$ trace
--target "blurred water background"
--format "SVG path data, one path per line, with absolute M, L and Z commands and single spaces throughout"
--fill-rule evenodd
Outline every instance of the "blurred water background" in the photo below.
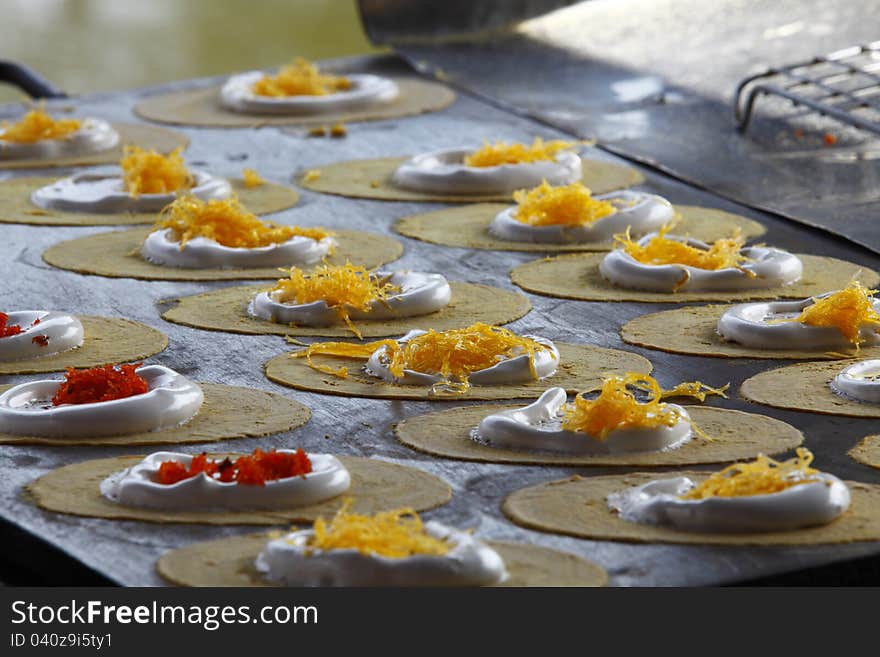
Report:
M 182 79 L 278 66 L 298 55 L 316 59 L 375 52 L 361 29 L 355 0 L 0 0 L 0 58 L 27 64 L 69 93 L 123 89 Z M 0 83 L 0 103 L 22 99 L 22 94 Z

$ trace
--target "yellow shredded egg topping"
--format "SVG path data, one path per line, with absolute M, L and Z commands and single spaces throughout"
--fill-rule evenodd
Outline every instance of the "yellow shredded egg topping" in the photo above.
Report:
M 329 523 L 322 518 L 318 518 L 313 525 L 314 535 L 309 544 L 310 548 L 326 551 L 333 550 L 352 549 L 366 555 L 377 555 L 389 558 L 403 558 L 415 555 L 429 555 L 442 556 L 449 552 L 450 544 L 428 535 L 418 514 L 411 507 L 382 512 L 369 516 L 350 512 L 351 500 L 347 499 Z
M 300 95 L 320 96 L 350 89 L 353 83 L 346 77 L 321 73 L 317 65 L 302 57 L 298 57 L 292 63 L 281 68 L 275 76 L 266 75 L 255 82 L 251 91 L 257 95 L 273 97 L 286 97 Z
M 176 149 L 167 155 L 163 155 L 153 150 L 147 151 L 133 145 L 126 145 L 120 164 L 123 170 L 123 187 L 133 198 L 143 194 L 161 194 L 190 189 L 196 180 L 186 167 L 181 153 L 183 148 Z
M 574 148 L 578 144 L 561 140 L 544 141 L 539 137 L 530 145 L 518 143 L 497 142 L 493 144 L 486 143 L 480 148 L 465 156 L 464 165 L 472 167 L 486 167 L 549 160 L 554 160 L 560 152 Z
M 0 126 L 0 141 L 19 143 L 32 143 L 44 140 L 62 139 L 67 137 L 81 128 L 82 122 L 76 119 L 55 119 L 41 108 L 37 108 L 28 112 L 16 123 L 3 122 Z
M 820 471 L 809 467 L 815 456 L 805 448 L 798 448 L 796 452 L 797 456 L 784 462 L 776 461 L 762 454 L 758 455 L 755 461 L 747 463 L 735 463 L 712 475 L 679 498 L 698 500 L 713 497 L 738 497 L 776 493 L 791 487 L 818 480 L 814 475 Z
M 820 299 L 815 299 L 813 304 L 807 306 L 798 317 L 788 321 L 797 321 L 811 326 L 836 327 L 857 349 L 864 341 L 860 328 L 865 325 L 875 325 L 880 329 L 880 316 L 874 309 L 872 295 L 878 291 L 869 289 L 853 279 L 844 289 Z
M 246 188 L 252 188 L 264 185 L 266 182 L 256 170 L 248 168 L 244 168 L 242 172 L 243 183 Z
M 663 390 L 656 379 L 648 375 L 637 373 L 628 373 L 624 376 L 611 376 L 604 379 L 598 397 L 588 400 L 583 393 L 578 394 L 571 403 L 564 405 L 562 409 L 563 415 L 562 428 L 569 431 L 582 432 L 600 441 L 604 441 L 612 431 L 623 428 L 654 428 L 662 426 L 672 427 L 683 419 L 682 413 L 660 400 L 673 396 L 689 396 L 704 401 L 707 395 L 723 395 L 728 386 L 718 389 L 709 387 L 698 381 L 683 383 L 670 390 Z M 648 394 L 649 398 L 643 402 L 639 402 L 631 388 Z M 692 429 L 704 438 L 708 438 L 691 422 Z
M 541 185 L 530 190 L 518 190 L 512 195 L 518 206 L 512 216 L 522 223 L 534 226 L 553 225 L 582 225 L 589 224 L 615 213 L 616 209 L 610 202 L 593 198 L 589 189 L 579 182 L 564 186 L 553 187 L 544 180 Z
M 732 237 L 719 239 L 712 243 L 708 249 L 697 248 L 680 241 L 665 237 L 672 226 L 668 224 L 662 228 L 644 247 L 631 238 L 629 231 L 614 238 L 629 255 L 639 262 L 651 265 L 680 264 L 707 270 L 718 270 L 728 268 L 738 268 L 748 259 L 740 253 L 746 241 L 738 231 Z
M 322 228 L 310 228 L 280 225 L 270 222 L 265 222 L 246 210 L 236 198 L 205 201 L 189 195 L 180 197 L 164 208 L 154 226 L 154 230 L 172 228 L 180 243 L 181 250 L 188 241 L 196 237 L 204 237 L 227 247 L 254 248 L 283 243 L 296 236 L 307 237 L 318 241 L 333 234 Z
M 361 345 L 337 342 L 315 343 L 300 351 L 293 353 L 292 357 L 305 357 L 310 367 L 316 370 L 345 378 L 347 374 L 347 368 L 335 369 L 311 362 L 311 356 L 318 355 L 359 358 L 369 358 L 378 348 L 385 347 L 391 373 L 396 377 L 403 377 L 405 369 L 425 373 L 438 374 L 445 380 L 442 386 L 452 391 L 463 392 L 469 388 L 468 376 L 473 372 L 491 367 L 504 360 L 527 353 L 533 378 L 538 379 L 534 364 L 535 354 L 541 350 L 549 351 L 549 347 L 529 338 L 519 337 L 508 329 L 477 323 L 466 328 L 438 332 L 431 330 L 402 344 L 390 339 L 377 341 Z
M 399 292 L 401 287 L 388 283 L 386 278 L 380 278 L 362 266 L 355 266 L 348 262 L 341 266 L 321 265 L 308 274 L 295 267 L 290 268 L 288 278 L 280 279 L 269 292 L 273 299 L 281 303 L 293 302 L 299 304 L 311 303 L 322 300 L 340 316 L 353 333 L 360 338 L 361 334 L 352 322 L 349 315 L 351 308 L 366 312 L 375 301 L 382 301 Z

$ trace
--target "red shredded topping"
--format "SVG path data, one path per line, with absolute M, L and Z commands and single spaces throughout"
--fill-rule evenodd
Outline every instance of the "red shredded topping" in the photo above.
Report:
M 44 335 L 37 335 L 32 338 L 32 343 L 37 344 L 42 347 L 48 346 L 49 340 L 48 336 Z
M 12 324 L 12 325 L 7 324 L 9 317 L 7 313 L 0 312 L 0 338 L 9 337 L 20 334 L 25 330 L 19 325 Z M 29 328 L 32 328 L 40 324 L 41 320 L 39 319 L 35 319 Z M 37 342 L 35 338 L 33 342 Z
M 0 312 L 0 338 L 13 336 L 24 332 L 20 325 L 6 325 L 10 317 L 5 313 Z
M 94 403 L 130 397 L 148 392 L 148 383 L 134 371 L 143 364 L 141 363 L 126 365 L 109 365 L 81 370 L 68 367 L 64 379 L 52 400 L 53 405 Z
M 233 461 L 227 457 L 222 461 L 209 459 L 205 453 L 194 457 L 189 467 L 175 461 L 166 461 L 161 463 L 155 480 L 158 484 L 169 485 L 191 478 L 203 473 L 222 482 L 235 482 L 242 485 L 264 486 L 266 481 L 270 481 L 304 475 L 312 472 L 312 465 L 305 451 L 298 448 L 294 453 L 280 452 L 274 450 L 264 451 L 258 448 L 251 454 L 239 457 Z

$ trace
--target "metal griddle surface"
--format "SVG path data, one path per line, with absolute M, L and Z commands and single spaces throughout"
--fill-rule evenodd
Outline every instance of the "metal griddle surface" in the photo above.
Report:
M 424 70 L 441 71 L 452 83 L 523 114 L 583 137 L 595 137 L 603 147 L 740 202 L 769 210 L 849 238 L 880 252 L 880 233 L 876 225 L 880 200 L 880 138 L 826 119 L 793 111 L 789 103 L 758 100 L 756 115 L 745 137 L 735 130 L 731 101 L 737 82 L 772 65 L 786 65 L 846 47 L 879 39 L 880 0 L 829 3 L 822 0 L 784 0 L 777 2 L 750 0 L 593 0 L 524 23 L 516 29 L 473 39 L 431 44 L 402 41 L 398 50 Z M 823 139 L 828 131 L 838 140 L 830 147 Z
M 509 466 L 451 461 L 420 455 L 396 443 L 389 427 L 401 418 L 456 405 L 452 403 L 406 403 L 325 396 L 294 391 L 271 383 L 262 375 L 262 363 L 286 349 L 281 338 L 206 332 L 166 323 L 159 318 L 163 299 L 202 292 L 225 284 L 147 282 L 84 276 L 48 267 L 41 259 L 42 250 L 59 241 L 101 232 L 107 228 L 62 228 L 1 225 L 0 288 L 3 308 L 48 307 L 91 314 L 122 315 L 161 329 L 171 337 L 169 349 L 150 360 L 167 365 L 198 380 L 261 388 L 293 397 L 312 408 L 313 420 L 297 431 L 261 439 L 247 439 L 211 445 L 209 449 L 250 450 L 256 447 L 301 445 L 307 449 L 374 457 L 419 467 L 445 478 L 455 488 L 452 503 L 426 515 L 462 527 L 474 527 L 483 537 L 528 541 L 584 555 L 608 569 L 613 585 L 709 585 L 741 581 L 869 555 L 880 555 L 880 543 L 789 549 L 739 549 L 618 544 L 560 537 L 519 529 L 503 518 L 498 507 L 507 494 L 518 488 L 575 474 L 605 474 L 616 470 Z M 104 521 L 42 512 L 21 497 L 22 487 L 40 475 L 67 463 L 107 456 L 144 453 L 144 448 L 65 448 L 0 446 L 0 531 L 23 530 L 25 538 L 1 546 L 4 561 L 15 557 L 56 584 L 67 580 L 71 568 L 84 565 L 109 580 L 124 585 L 160 585 L 153 563 L 167 550 L 203 540 L 253 531 L 250 527 L 212 527 Z M 484 139 L 529 140 L 532 136 L 563 137 L 562 133 L 465 95 L 444 112 L 400 120 L 350 125 L 347 139 L 305 139 L 302 132 L 286 134 L 273 127 L 256 130 L 186 129 L 193 142 L 186 158 L 220 175 L 236 175 L 247 165 L 274 181 L 287 181 L 293 171 L 347 159 L 407 154 Z M 601 304 L 559 300 L 529 295 L 535 310 L 510 327 L 558 339 L 634 350 L 653 360 L 658 378 L 666 385 L 696 377 L 711 383 L 731 382 L 733 391 L 748 376 L 781 363 L 676 356 L 623 346 L 617 332 L 626 320 L 671 306 L 640 304 Z M 792 250 L 851 259 L 869 267 L 880 268 L 880 257 L 838 238 L 741 207 L 649 171 L 646 188 L 676 202 L 717 207 L 754 217 L 768 225 L 767 241 Z M 806 443 L 822 466 L 842 477 L 877 483 L 878 473 L 849 459 L 844 453 L 865 435 L 877 430 L 876 422 L 772 410 L 733 398 L 717 405 L 767 414 L 791 423 L 806 433 Z M 390 227 L 397 217 L 442 207 L 438 205 L 357 200 L 304 192 L 300 206 L 275 216 L 279 221 L 352 228 L 393 235 Z M 446 273 L 450 278 L 512 288 L 507 275 L 511 267 L 532 259 L 534 255 L 446 248 L 402 238 L 407 250 L 396 265 Z M 210 82 L 206 80 L 143 90 L 89 96 L 72 101 L 80 114 L 130 121 L 135 100 L 146 94 Z M 386 72 L 401 71 L 402 61 L 389 57 L 352 62 Z M 45 543 L 59 548 L 60 557 L 30 557 Z M 16 383 L 45 377 L 39 375 L 1 378 L 2 383 Z M 198 453 L 198 445 L 182 449 Z M 596 157 L 614 159 L 598 151 Z

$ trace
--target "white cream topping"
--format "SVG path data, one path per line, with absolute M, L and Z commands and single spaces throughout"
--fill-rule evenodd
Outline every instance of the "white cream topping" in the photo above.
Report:
M 681 420 L 672 427 L 662 425 L 655 428 L 633 427 L 621 427 L 610 432 L 604 441 L 582 432 L 562 429 L 562 414 L 560 410 L 567 399 L 566 391 L 558 386 L 544 392 L 538 400 L 527 406 L 486 416 L 471 433 L 471 438 L 477 442 L 498 448 L 568 454 L 610 454 L 634 452 L 664 451 L 677 448 L 691 439 L 692 431 L 688 414 L 684 408 L 673 404 L 667 406 L 680 414 Z
M 288 478 L 266 481 L 264 485 L 245 485 L 234 482 L 222 482 L 203 473 L 169 485 L 155 482 L 161 464 L 166 461 L 176 461 L 188 467 L 193 460 L 193 455 L 171 452 L 158 452 L 149 455 L 132 467 L 112 474 L 101 482 L 100 489 L 104 497 L 124 506 L 171 510 L 199 511 L 284 509 L 316 504 L 338 496 L 348 490 L 351 480 L 349 472 L 337 458 L 328 454 L 308 454 L 313 472 Z M 292 453 L 296 450 L 281 449 L 277 452 Z
M 417 155 L 398 167 L 392 177 L 392 182 L 402 188 L 431 193 L 452 194 L 475 194 L 512 192 L 518 189 L 535 187 L 545 181 L 553 185 L 563 185 L 582 180 L 582 165 L 580 155 L 571 151 L 563 151 L 557 154 L 554 160 L 549 160 L 484 167 L 466 166 L 462 161 L 474 150 L 469 148 L 452 148 Z
M 726 340 L 750 347 L 779 350 L 796 349 L 832 349 L 849 348 L 853 346 L 836 327 L 812 326 L 796 321 L 781 321 L 796 318 L 804 308 L 815 303 L 812 298 L 804 300 L 749 303 L 736 305 L 725 312 L 717 322 L 717 333 Z M 863 325 L 860 332 L 865 344 L 872 345 L 880 343 L 876 325 Z M 873 307 L 880 313 L 880 300 L 874 300 Z
M 224 246 L 213 240 L 201 236 L 190 239 L 181 249 L 181 243 L 175 239 L 173 228 L 154 230 L 146 238 L 141 248 L 141 254 L 144 259 L 158 265 L 192 269 L 215 268 L 247 268 L 297 266 L 311 265 L 322 260 L 336 243 L 334 238 L 328 237 L 318 240 L 304 236 L 295 236 L 283 243 L 251 248 Z
M 376 272 L 371 274 L 383 282 L 398 286 L 401 291 L 385 299 L 372 302 L 368 312 L 349 307 L 349 317 L 353 320 L 380 320 L 423 315 L 435 312 L 447 306 L 451 298 L 451 289 L 445 277 L 439 274 L 406 271 Z M 328 326 L 341 323 L 340 314 L 323 300 L 302 304 L 276 301 L 279 292 L 262 292 L 256 295 L 249 305 L 248 311 L 251 315 L 274 322 L 306 326 Z
M 399 558 L 392 558 L 371 554 L 364 554 L 354 549 L 319 550 L 307 547 L 314 534 L 313 530 L 298 531 L 268 542 L 256 559 L 256 567 L 268 580 L 290 586 L 481 586 L 501 583 L 509 577 L 501 556 L 494 550 L 468 533 L 451 528 L 433 520 L 424 524 L 426 534 L 452 544 L 449 552 L 443 555 L 416 555 Z
M 711 497 L 699 500 L 686 500 L 679 497 L 693 488 L 696 484 L 685 476 L 657 480 L 608 495 L 607 502 L 610 508 L 618 512 L 622 519 L 632 522 L 659 525 L 683 531 L 716 533 L 767 532 L 785 531 L 829 523 L 846 511 L 850 503 L 850 492 L 844 482 L 829 473 L 813 475 L 821 481 L 795 485 L 775 493 L 735 497 Z
M 830 383 L 831 389 L 839 395 L 861 402 L 876 404 L 880 403 L 880 358 L 862 361 L 845 367 Z
M 84 212 L 108 214 L 128 212 L 158 212 L 177 198 L 178 192 L 131 196 L 124 188 L 121 168 L 117 167 L 108 167 L 67 177 L 36 190 L 31 195 L 31 202 L 40 208 L 67 212 Z M 193 171 L 195 186 L 184 191 L 205 201 L 226 199 L 232 195 L 232 188 L 227 180 L 213 176 L 203 171 Z
M 7 325 L 19 325 L 23 331 L 19 334 L 0 338 L 0 362 L 14 361 L 53 355 L 77 348 L 83 344 L 84 334 L 82 325 L 78 318 L 70 314 L 54 311 L 34 310 L 9 312 Z M 35 342 L 34 339 L 41 336 L 46 339 Z M 33 325 L 36 320 L 40 320 L 37 326 Z
M 167 367 L 156 365 L 138 367 L 137 373 L 148 382 L 148 393 L 97 403 L 52 405 L 51 400 L 61 384 L 61 380 L 43 380 L 17 385 L 0 395 L 0 432 L 17 435 L 73 438 L 89 436 L 110 436 L 155 431 L 180 425 L 190 420 L 199 410 L 203 401 L 203 394 L 199 385 Z
M 740 268 L 729 267 L 717 270 L 711 270 L 680 264 L 652 265 L 639 262 L 622 248 L 611 251 L 602 260 L 599 267 L 600 274 L 610 282 L 623 288 L 661 292 L 690 291 L 731 291 L 789 286 L 802 276 L 802 263 L 798 257 L 780 249 L 756 246 L 742 249 L 742 254 L 750 260 L 742 264 Z M 685 242 L 694 247 L 708 250 L 709 245 L 698 240 L 668 235 L 667 238 Z M 638 243 L 644 246 L 658 234 L 652 233 L 641 238 Z
M 518 242 L 558 244 L 609 242 L 615 234 L 623 233 L 629 228 L 635 236 L 658 230 L 674 218 L 674 210 L 670 202 L 657 195 L 631 191 L 620 191 L 596 196 L 597 200 L 604 200 L 615 206 L 615 212 L 589 224 L 531 225 L 516 220 L 517 206 L 512 206 L 500 212 L 493 220 L 488 228 L 488 232 L 499 239 Z
M 283 115 L 316 114 L 363 109 L 392 102 L 400 95 L 398 86 L 392 79 L 370 74 L 345 74 L 352 84 L 350 89 L 323 95 L 298 95 L 283 97 L 274 97 L 255 94 L 252 90 L 254 84 L 265 75 L 260 71 L 252 71 L 230 77 L 220 91 L 221 104 L 228 109 L 238 112 L 254 114 Z
M 534 381 L 529 364 L 529 355 L 525 353 L 498 362 L 495 366 L 472 372 L 468 378 L 469 383 L 473 385 L 493 385 L 529 382 Z M 391 383 L 402 385 L 431 385 L 444 381 L 443 377 L 436 373 L 427 373 L 404 369 L 403 377 L 394 377 L 389 368 L 390 364 L 387 354 L 387 347 L 381 346 L 371 355 L 365 366 L 365 372 L 369 375 Z M 546 378 L 554 374 L 559 363 L 559 353 L 552 341 L 538 336 L 525 335 L 521 337 L 531 339 L 549 348 L 536 351 L 534 355 L 534 367 L 538 380 Z M 427 332 L 420 330 L 412 330 L 397 341 L 402 344 Z
M 2 137 L 4 130 L 0 129 L 0 160 L 31 159 L 53 159 L 65 157 L 75 157 L 105 151 L 116 147 L 119 143 L 120 137 L 116 130 L 107 122 L 100 119 L 88 118 L 82 120 L 80 129 L 60 139 L 47 139 L 25 143 L 3 141 Z

